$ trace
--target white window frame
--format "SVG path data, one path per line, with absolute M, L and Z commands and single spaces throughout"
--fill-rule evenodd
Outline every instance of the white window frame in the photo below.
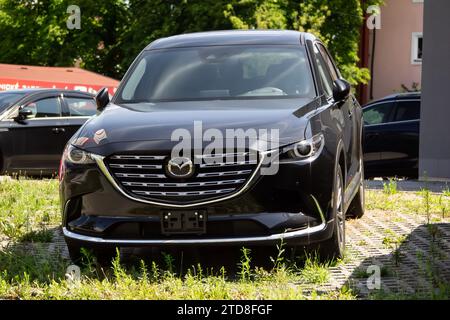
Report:
M 422 3 L 425 1 L 423 0 L 412 0 L 413 3 Z
M 419 38 L 422 38 L 423 40 L 423 33 L 421 32 L 414 32 L 412 33 L 411 50 L 411 64 L 416 65 L 421 65 L 422 63 L 422 59 L 419 59 L 418 56 L 418 48 Z

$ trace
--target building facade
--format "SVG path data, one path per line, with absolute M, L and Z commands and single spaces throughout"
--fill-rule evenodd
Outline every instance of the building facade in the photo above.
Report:
M 364 26 L 363 35 L 363 46 L 361 60 L 364 66 L 371 70 L 371 80 L 361 93 L 361 99 L 363 103 L 398 92 L 421 90 L 423 34 L 423 19 L 424 3 L 420 0 L 385 0 L 385 4 L 381 6 L 380 29 L 370 29 Z

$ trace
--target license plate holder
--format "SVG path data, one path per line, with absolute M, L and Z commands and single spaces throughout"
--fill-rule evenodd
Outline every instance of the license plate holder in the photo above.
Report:
M 194 211 L 166 211 L 162 213 L 161 220 L 161 226 L 162 234 L 166 235 L 189 234 L 193 234 L 200 235 L 206 233 L 206 221 L 207 219 L 206 212 L 201 210 L 196 210 Z

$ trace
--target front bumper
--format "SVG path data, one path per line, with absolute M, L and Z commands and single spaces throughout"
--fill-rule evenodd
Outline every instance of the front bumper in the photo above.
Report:
M 83 168 L 67 166 L 61 185 L 60 191 L 63 207 L 63 224 L 66 241 L 73 242 L 89 247 L 96 246 L 176 246 L 193 245 L 197 246 L 214 245 L 275 245 L 281 242 L 291 245 L 307 245 L 325 240 L 331 237 L 330 219 L 327 214 L 331 197 L 331 186 L 334 158 L 326 149 L 313 162 L 281 164 L 277 175 L 259 177 L 241 194 L 220 201 L 184 208 L 162 206 L 157 204 L 135 201 L 117 188 L 98 164 Z M 168 210 L 201 210 L 207 212 L 207 232 L 202 235 L 173 235 L 169 236 L 161 234 L 161 212 Z M 312 197 L 316 198 L 324 214 L 320 214 Z
M 70 231 L 64 227 L 63 232 L 67 242 L 77 242 L 80 246 L 96 247 L 94 246 L 129 247 L 154 246 L 243 246 L 241 245 L 252 246 L 266 245 L 270 246 L 279 244 L 282 242 L 287 245 L 307 245 L 325 240 L 331 237 L 332 229 L 328 222 L 324 222 L 319 225 L 300 230 L 264 236 L 242 237 L 206 238 L 178 239 L 110 239 L 99 237 L 84 235 Z

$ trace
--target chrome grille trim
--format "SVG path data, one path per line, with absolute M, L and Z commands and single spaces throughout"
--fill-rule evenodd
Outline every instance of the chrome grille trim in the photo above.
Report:
M 236 171 L 232 171 L 216 172 L 201 173 L 196 176 L 203 178 L 210 177 L 219 177 L 237 175 L 242 175 L 249 174 L 253 171 L 251 170 L 240 170 Z
M 108 165 L 113 168 L 130 169 L 162 169 L 162 165 L 143 165 L 125 164 L 117 164 L 113 163 Z
M 110 157 L 110 159 L 115 160 L 131 160 L 129 159 L 138 160 L 163 160 L 167 157 L 163 156 L 148 156 L 130 155 L 117 155 Z
M 228 200 L 236 197 L 247 191 L 250 186 L 254 181 L 259 174 L 260 170 L 266 156 L 270 152 L 260 153 L 261 158 L 259 162 L 243 186 L 237 191 L 219 198 L 212 199 L 206 200 L 201 200 L 197 202 L 183 204 L 167 203 L 159 201 L 142 199 L 131 195 L 124 191 L 122 187 L 117 183 L 115 179 L 110 172 L 106 165 L 105 161 L 105 157 L 100 155 L 92 154 L 92 157 L 96 162 L 99 168 L 105 176 L 115 189 L 125 197 L 129 199 L 137 202 L 171 208 L 187 208 L 201 206 Z M 126 175 L 130 178 L 130 173 Z
M 157 178 L 162 179 L 166 177 L 164 174 L 142 174 L 120 173 L 116 173 L 117 177 L 124 178 Z
M 214 186 L 234 184 L 237 184 L 245 182 L 245 179 L 237 179 L 235 180 L 210 181 L 200 182 L 178 183 L 162 183 L 152 182 L 148 183 L 142 182 L 137 182 L 131 181 L 123 182 L 124 185 L 129 186 L 155 187 L 191 187 Z
M 233 166 L 248 165 L 252 165 L 257 164 L 257 161 L 255 160 L 251 160 L 249 161 L 231 162 L 230 162 L 212 163 L 200 164 L 200 168 L 221 167 Z
M 251 154 L 249 153 L 251 152 L 239 152 L 237 153 L 226 153 L 222 154 L 206 155 L 195 155 L 195 158 L 200 159 L 222 159 L 225 157 L 244 157 Z
M 178 192 L 168 192 L 148 191 L 132 190 L 132 192 L 137 194 L 151 196 L 190 196 L 209 195 L 213 195 L 227 193 L 232 192 L 236 190 L 236 188 L 230 188 L 228 189 L 208 190 L 200 191 Z

